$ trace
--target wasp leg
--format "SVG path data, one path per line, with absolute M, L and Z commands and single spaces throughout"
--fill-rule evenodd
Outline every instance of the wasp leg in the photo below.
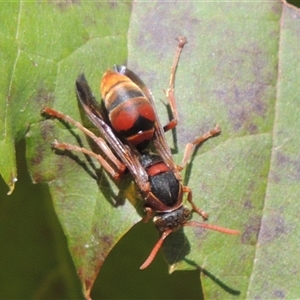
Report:
M 146 213 L 142 219 L 144 223 L 147 223 L 155 214 L 155 213 L 152 208 L 148 207 L 145 207 L 145 211 Z
M 201 215 L 204 220 L 207 220 L 208 218 L 208 213 L 207 213 L 198 207 L 196 205 L 193 201 L 192 198 L 192 192 L 190 188 L 186 186 L 184 186 L 183 189 L 183 191 L 187 193 L 187 199 L 188 201 L 191 205 L 194 211 L 198 213 L 200 215 Z
M 106 171 L 110 174 L 112 178 L 117 179 L 115 180 L 120 179 L 123 174 L 125 170 L 125 166 L 123 164 L 124 168 L 121 170 L 117 170 L 119 171 L 114 170 L 109 164 L 101 155 L 94 152 L 83 147 L 80 147 L 75 145 L 64 143 L 60 143 L 55 140 L 52 145 L 54 149 L 64 150 L 69 151 L 80 152 L 96 159 Z
M 92 157 L 95 157 L 104 168 L 112 177 L 117 179 L 121 177 L 126 168 L 124 164 L 116 157 L 110 149 L 105 141 L 100 137 L 98 137 L 92 132 L 86 128 L 80 123 L 74 120 L 69 116 L 50 108 L 45 108 L 42 112 L 47 115 L 57 118 L 71 124 L 76 127 L 83 132 L 83 133 L 91 138 L 103 152 L 106 155 L 109 162 L 106 161 L 101 155 L 87 149 L 83 148 L 73 145 L 62 143 L 54 142 L 53 147 L 58 149 L 65 150 L 80 152 L 84 153 Z M 111 166 L 113 164 L 114 168 Z
M 187 41 L 185 37 L 177 37 L 178 45 L 175 53 L 175 55 L 171 69 L 171 72 L 169 86 L 165 93 L 168 99 L 173 119 L 166 125 L 163 128 L 165 132 L 172 129 L 176 127 L 178 123 L 178 113 L 175 98 L 174 91 L 175 81 L 175 77 L 176 71 L 181 53 L 185 44 L 187 43 Z
M 208 139 L 215 136 L 219 134 L 221 130 L 219 126 L 217 124 L 213 129 L 207 132 L 203 135 L 192 142 L 187 144 L 185 149 L 181 167 L 180 165 L 179 167 L 178 165 L 179 170 L 182 170 L 186 165 L 189 161 L 195 149 L 195 147 L 202 143 Z

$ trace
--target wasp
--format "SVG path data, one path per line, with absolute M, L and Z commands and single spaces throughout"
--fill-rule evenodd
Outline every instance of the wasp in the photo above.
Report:
M 121 179 L 126 170 L 130 172 L 145 203 L 145 215 L 143 219 L 147 221 L 152 218 L 156 227 L 161 234 L 159 239 L 148 257 L 139 269 L 144 269 L 150 265 L 168 235 L 183 226 L 195 226 L 207 228 L 228 234 L 237 234 L 241 232 L 209 224 L 190 221 L 191 217 L 191 210 L 182 203 L 185 197 L 195 211 L 206 221 L 208 214 L 193 203 L 191 188 L 183 185 L 180 172 L 187 164 L 196 146 L 208 139 L 221 133 L 218 125 L 186 146 L 181 166 L 176 165 L 172 157 L 171 150 L 166 139 L 165 132 L 176 127 L 178 123 L 178 115 L 174 92 L 175 75 L 181 52 L 186 42 L 186 38 L 180 37 L 171 69 L 169 88 L 165 92 L 171 108 L 172 118 L 165 126 L 161 125 L 151 92 L 140 78 L 132 71 L 124 66 L 115 66 L 113 70 L 108 70 L 103 76 L 100 87 L 101 94 L 104 105 L 100 105 L 96 100 L 89 86 L 84 74 L 79 75 L 76 81 L 76 92 L 79 102 L 92 123 L 99 129 L 101 136 L 96 135 L 71 117 L 51 108 L 44 108 L 43 113 L 49 116 L 57 118 L 71 124 L 79 129 L 96 143 L 101 151 L 101 155 L 85 148 L 55 141 L 52 146 L 56 149 L 81 152 L 95 158 L 113 179 Z M 153 144 L 154 152 L 149 151 L 149 143 Z

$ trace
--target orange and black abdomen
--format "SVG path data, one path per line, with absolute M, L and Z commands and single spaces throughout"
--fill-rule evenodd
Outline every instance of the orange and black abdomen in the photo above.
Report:
M 104 75 L 101 82 L 101 88 L 100 86 L 103 101 L 106 108 L 111 125 L 115 131 L 121 135 L 140 150 L 146 148 L 153 137 L 154 132 L 155 114 L 151 104 L 138 85 L 137 85 L 128 77 L 117 72 L 109 70 Z

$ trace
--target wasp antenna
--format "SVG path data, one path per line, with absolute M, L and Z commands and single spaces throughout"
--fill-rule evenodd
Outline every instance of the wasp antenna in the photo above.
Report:
M 240 232 L 239 230 L 235 230 L 222 227 L 215 225 L 203 223 L 196 222 L 192 221 L 188 221 L 182 226 L 200 227 L 216 231 L 226 234 L 236 235 L 240 234 Z
M 151 264 L 155 257 L 157 253 L 161 247 L 165 238 L 173 231 L 170 229 L 164 232 L 163 232 L 160 238 L 155 245 L 152 250 L 148 257 L 145 261 L 140 267 L 140 270 L 142 270 L 146 268 Z

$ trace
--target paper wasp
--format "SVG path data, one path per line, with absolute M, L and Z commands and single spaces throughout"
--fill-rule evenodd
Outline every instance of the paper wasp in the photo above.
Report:
M 161 124 L 156 111 L 153 98 L 149 90 L 140 78 L 125 66 L 115 66 L 113 71 L 109 69 L 103 76 L 100 89 L 105 108 L 96 101 L 83 73 L 76 79 L 76 91 L 79 101 L 85 112 L 92 122 L 100 131 L 101 137 L 97 136 L 82 125 L 68 116 L 51 108 L 45 108 L 42 113 L 63 120 L 75 126 L 88 136 L 94 140 L 102 154 L 96 153 L 88 149 L 64 143 L 54 142 L 53 147 L 56 149 L 81 152 L 97 159 L 104 169 L 115 179 L 120 179 L 126 169 L 131 173 L 145 203 L 145 222 L 153 217 L 154 224 L 161 234 L 160 238 L 147 259 L 140 268 L 144 269 L 151 263 L 167 236 L 182 226 L 198 226 L 222 232 L 228 234 L 239 234 L 239 231 L 208 224 L 189 221 L 191 217 L 191 210 L 183 205 L 184 193 L 193 210 L 207 220 L 208 215 L 194 204 L 190 188 L 183 185 L 180 173 L 189 160 L 195 147 L 209 138 L 219 134 L 220 130 L 218 126 L 192 142 L 187 144 L 181 166 L 176 165 L 172 158 L 171 151 L 165 136 L 165 132 L 175 127 L 178 122 L 178 117 L 174 93 L 174 84 L 175 74 L 181 52 L 187 39 L 180 37 L 178 41 L 178 45 L 171 71 L 170 83 L 166 93 L 171 109 L 173 118 L 164 128 Z M 156 153 L 149 152 L 148 143 L 152 143 Z

